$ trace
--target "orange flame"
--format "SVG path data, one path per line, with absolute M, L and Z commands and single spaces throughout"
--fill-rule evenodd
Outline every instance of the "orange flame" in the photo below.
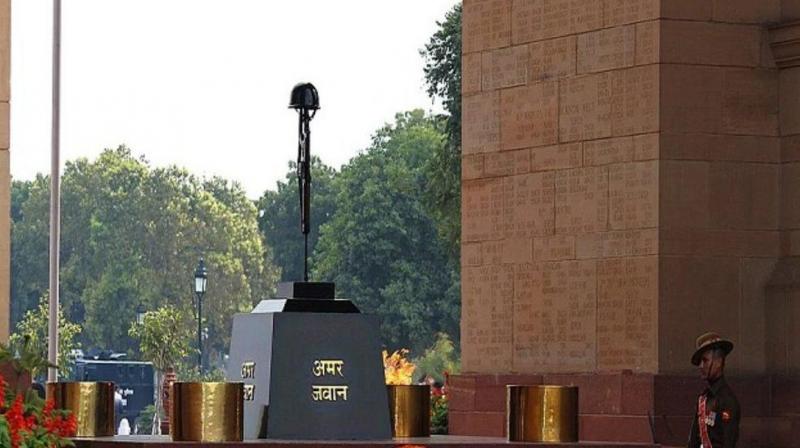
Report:
M 383 357 L 385 373 L 385 380 L 387 385 L 408 385 L 412 383 L 412 376 L 416 366 L 405 358 L 410 351 L 406 349 L 396 350 L 390 356 L 386 350 L 383 351 Z

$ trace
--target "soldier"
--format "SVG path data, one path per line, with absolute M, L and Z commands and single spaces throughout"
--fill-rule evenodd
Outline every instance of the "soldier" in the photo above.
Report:
M 722 339 L 717 333 L 705 333 L 696 339 L 696 350 L 691 359 L 692 365 L 699 366 L 701 377 L 708 382 L 708 386 L 698 399 L 689 438 L 688 448 L 735 448 L 738 439 L 740 416 L 740 407 L 737 399 L 723 376 L 726 356 L 733 350 L 732 342 Z

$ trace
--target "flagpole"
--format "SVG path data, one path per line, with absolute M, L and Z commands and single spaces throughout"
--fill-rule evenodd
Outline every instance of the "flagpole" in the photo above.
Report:
M 59 290 L 60 194 L 60 61 L 61 39 L 61 0 L 53 0 L 53 32 L 52 55 L 52 117 L 51 140 L 51 170 L 50 177 L 51 181 L 50 212 L 49 267 L 49 314 L 48 337 L 48 361 L 56 366 L 58 357 L 58 343 L 59 337 L 58 328 Z M 58 380 L 58 369 L 50 367 L 48 371 L 48 382 L 54 382 Z

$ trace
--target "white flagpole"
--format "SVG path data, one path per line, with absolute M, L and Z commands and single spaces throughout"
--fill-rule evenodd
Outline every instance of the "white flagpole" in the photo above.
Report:
M 61 39 L 61 0 L 53 0 L 53 35 L 52 58 L 52 118 L 51 141 L 51 174 L 49 261 L 49 315 L 48 338 L 48 361 L 52 364 L 57 364 L 58 350 L 59 271 L 60 221 L 60 61 Z M 58 380 L 58 372 L 56 368 L 48 368 L 48 382 L 54 382 Z

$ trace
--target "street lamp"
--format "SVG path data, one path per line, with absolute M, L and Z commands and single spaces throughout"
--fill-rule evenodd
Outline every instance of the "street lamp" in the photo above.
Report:
M 197 311 L 198 325 L 198 330 L 197 334 L 198 340 L 198 371 L 202 373 L 202 301 L 203 295 L 206 291 L 207 287 L 207 272 L 203 258 L 201 257 L 194 274 L 194 291 L 197 297 L 198 313 Z
M 144 308 L 143 304 L 139 303 L 136 309 L 136 320 L 137 324 L 142 325 L 144 324 L 144 320 L 146 312 L 145 308 Z

